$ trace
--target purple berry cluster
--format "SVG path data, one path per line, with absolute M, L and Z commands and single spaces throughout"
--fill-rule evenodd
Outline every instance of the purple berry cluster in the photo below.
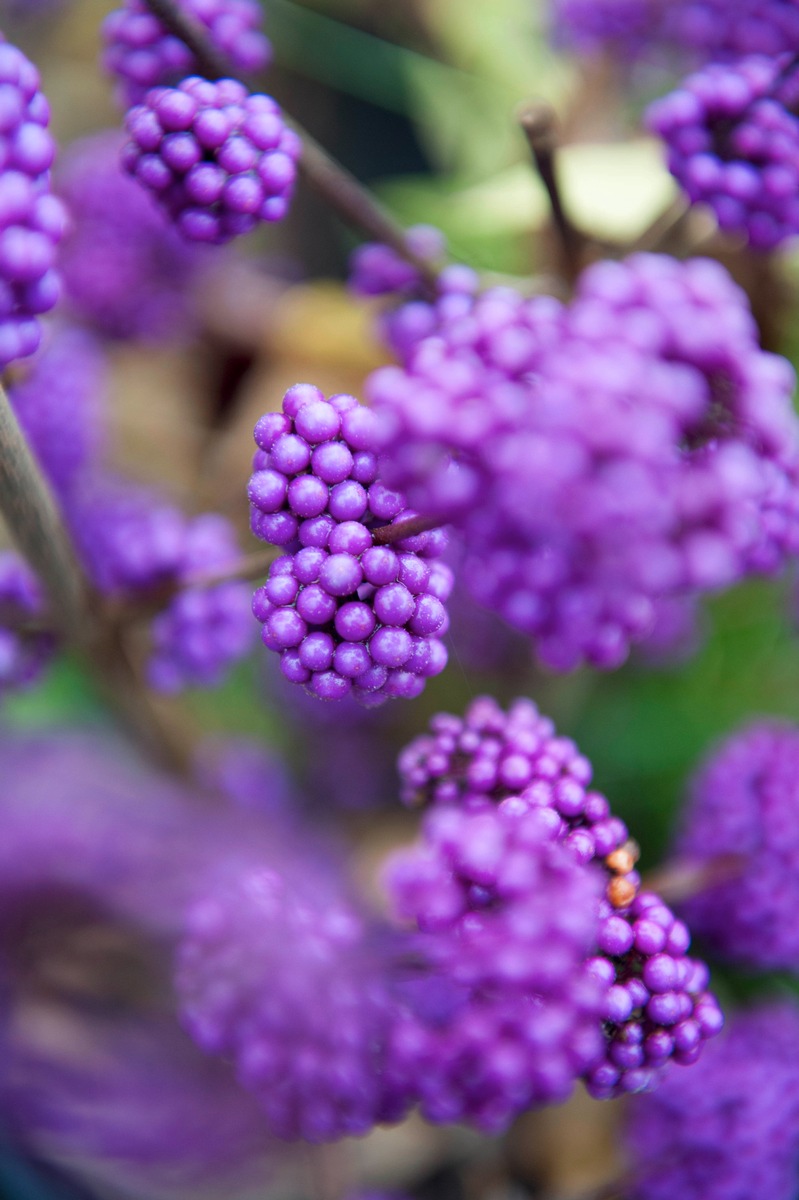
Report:
M 152 493 L 110 477 L 93 474 L 86 477 L 66 505 L 67 520 L 91 578 L 102 593 L 117 596 L 156 595 L 161 588 L 176 592 L 152 623 L 153 653 L 149 666 L 150 683 L 160 690 L 172 692 L 186 686 L 218 686 L 228 669 L 250 651 L 252 622 L 247 585 L 238 580 L 192 586 L 193 577 L 229 567 L 240 557 L 234 532 L 225 518 L 211 513 L 188 519 L 179 510 Z
M 187 240 L 218 244 L 253 230 L 260 221 L 280 221 L 287 213 L 302 146 L 297 135 L 284 124 L 278 105 L 268 96 L 250 93 L 237 80 L 225 79 L 213 82 L 194 76 L 182 80 L 176 88 L 154 88 L 126 115 L 126 128 L 132 140 L 123 149 L 123 165 L 158 200 Z
M 570 739 L 556 736 L 551 720 L 540 715 L 531 701 L 516 701 L 507 714 L 490 697 L 474 701 L 463 718 L 441 713 L 432 719 L 429 733 L 414 740 L 399 757 L 402 794 L 405 804 L 430 804 L 435 811 L 491 817 L 497 808 L 519 814 L 534 812 L 581 867 L 598 862 L 607 873 L 605 894 L 598 902 L 594 952 L 588 955 L 588 970 L 606 990 L 603 1013 L 604 1052 L 583 1071 L 588 1090 L 599 1099 L 651 1087 L 668 1061 L 695 1062 L 704 1041 L 718 1032 L 724 1022 L 714 998 L 707 992 L 708 972 L 703 963 L 685 956 L 691 940 L 687 928 L 656 895 L 639 892 L 640 879 L 634 868 L 637 854 L 623 822 L 612 816 L 606 798 L 589 787 L 592 767 Z M 484 834 L 473 839 L 470 854 L 490 856 L 495 841 Z M 435 902 L 447 906 L 448 890 L 439 881 L 437 893 L 427 899 L 430 912 Z
M 727 739 L 704 764 L 691 785 L 677 846 L 679 855 L 699 864 L 720 864 L 720 878 L 685 904 L 685 912 L 696 931 L 717 953 L 755 968 L 799 971 L 799 930 L 794 916 L 799 896 L 799 729 L 774 721 L 754 723 Z
M 548 297 L 526 298 L 508 288 L 444 293 L 435 304 L 411 301 L 431 329 L 407 343 L 401 364 L 373 372 L 367 391 L 380 420 L 383 477 L 405 493 L 415 510 L 455 521 L 463 531 L 466 549 L 464 577 L 475 597 L 532 638 L 540 660 L 555 670 L 569 670 L 583 661 L 608 669 L 617 666 L 653 626 L 659 600 L 729 586 L 749 573 L 776 571 L 799 544 L 799 427 L 791 403 L 794 375 L 788 361 L 762 351 L 745 296 L 719 264 L 702 258 L 682 263 L 664 256 L 639 254 L 622 263 L 602 262 L 585 271 L 569 308 Z
M 684 81 L 681 87 L 650 107 L 648 117 L 650 128 L 663 139 L 668 150 L 668 167 L 692 203 L 708 203 L 722 229 L 743 232 L 755 249 L 768 250 L 799 232 L 799 118 L 780 100 L 781 59 L 749 58 L 733 65 L 712 64 Z
M 181 338 L 192 330 L 190 288 L 205 260 L 202 248 L 188 244 L 146 194 L 120 167 L 120 152 L 125 139 L 121 132 L 108 130 L 72 143 L 60 161 L 57 177 L 60 194 L 69 206 L 71 227 L 60 250 L 59 264 L 67 300 L 77 315 L 107 337 L 159 342 Z
M 388 489 L 379 478 L 374 416 L 351 395 L 324 396 L 312 385 L 298 384 L 285 394 L 281 413 L 269 413 L 259 421 L 254 434 L 258 448 L 248 489 L 254 533 L 265 541 L 290 549 L 271 565 L 266 582 L 253 596 L 253 611 L 263 626 L 263 643 L 280 654 L 284 676 L 322 699 L 337 699 L 349 694 L 370 705 L 392 697 L 414 697 L 422 692 L 427 678 L 442 672 L 448 657 L 442 638 L 447 628 L 446 601 L 452 588 L 452 573 L 438 558 L 445 542 L 441 531 L 415 533 L 383 545 L 375 541 L 375 529 L 401 525 L 414 517 L 401 493 Z
M 41 617 L 44 612 L 44 598 L 33 572 L 17 554 L 9 551 L 0 551 L 0 697 L 9 690 L 30 686 L 37 681 L 53 656 L 57 646 L 54 638 L 50 633 L 27 631 L 20 627 L 26 620 Z
M 9 388 L 13 408 L 31 447 L 57 495 L 66 497 L 79 482 L 82 472 L 96 456 L 103 434 L 103 404 L 108 389 L 107 364 L 101 347 L 91 334 L 77 327 L 56 326 L 24 375 Z
M 144 0 L 125 0 L 124 4 L 106 17 L 102 26 L 104 67 L 119 80 L 121 98 L 127 107 L 141 102 L 149 89 L 172 85 L 197 72 L 199 65 L 189 48 L 178 38 L 170 33 L 151 11 Z M 271 56 L 271 47 L 261 28 L 262 10 L 257 0 L 179 0 L 179 8 L 200 26 L 218 51 L 229 58 L 231 69 L 246 75 L 257 72 L 267 66 Z
M 474 812 L 443 805 L 427 815 L 421 846 L 395 855 L 388 863 L 387 884 L 396 919 L 412 922 L 420 930 L 413 943 L 414 954 L 425 966 L 398 986 L 407 1006 L 398 1016 L 391 1041 L 393 1066 L 415 1082 L 422 1116 L 434 1122 L 467 1121 L 492 1134 L 504 1130 L 515 1116 L 533 1106 L 560 1102 L 568 1097 L 577 1079 L 601 1059 L 603 1044 L 600 1023 L 608 987 L 585 964 L 597 936 L 601 873 L 584 867 L 556 838 L 559 821 L 553 810 L 524 806 L 512 799 Z
M 799 1186 L 797 1150 L 799 1141 L 799 1011 L 794 1001 L 768 1002 L 736 1015 L 724 1037 L 708 1048 L 699 1071 L 673 1072 L 651 1096 L 637 1098 L 628 1111 L 626 1139 L 632 1162 L 626 1197 L 636 1200 L 742 1200 L 761 1196 L 774 1200 L 792 1200 Z
M 394 1092 L 385 1060 L 392 1005 L 375 957 L 369 953 L 364 922 L 356 910 L 315 876 L 313 890 L 264 867 L 250 867 L 209 891 L 190 911 L 178 957 L 176 979 L 184 1025 L 204 1050 L 232 1058 L 239 1081 L 258 1098 L 272 1133 L 280 1138 L 322 1142 L 366 1133 L 377 1121 L 397 1119 L 407 1106 L 403 1094 Z
M 420 283 L 419 274 L 415 267 L 391 248 L 381 243 L 364 243 L 355 250 L 351 258 L 349 285 L 354 294 L 361 296 L 399 295 L 416 290 Z M 408 228 L 405 237 L 407 245 L 414 254 L 433 263 L 445 255 L 446 241 L 442 233 L 434 226 L 418 225 Z
M 57 246 L 66 229 L 66 214 L 62 204 L 50 191 L 50 171 L 55 155 L 55 142 L 48 131 L 49 107 L 41 90 L 38 70 L 17 48 L 0 39 L 0 368 L 35 351 L 42 335 L 37 317 L 53 308 L 59 294 L 59 282 L 54 267 Z
M 799 9 L 793 0 L 551 0 L 553 31 L 556 41 L 584 54 L 605 50 L 625 59 L 666 60 L 670 66 L 676 58 L 683 62 L 733 61 L 756 53 L 773 57 L 783 53 L 794 52 L 799 41 Z
M 214 687 L 223 682 L 231 664 L 240 661 L 251 650 L 253 635 L 249 589 L 239 580 L 230 580 L 209 586 L 191 586 L 193 575 L 223 570 L 234 565 L 241 557 L 234 531 L 222 515 L 209 513 L 195 517 L 186 524 L 180 563 L 175 574 L 177 582 L 184 584 L 170 603 L 153 621 L 151 628 L 153 650 L 148 669 L 149 682 L 160 692 L 176 692 L 187 686 Z

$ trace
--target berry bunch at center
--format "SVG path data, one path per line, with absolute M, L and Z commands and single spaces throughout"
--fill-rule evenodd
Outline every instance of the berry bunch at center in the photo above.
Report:
M 413 698 L 423 690 L 426 679 L 443 671 L 448 656 L 441 638 L 449 625 L 444 605 L 452 589 L 452 573 L 438 558 L 446 542 L 440 529 L 384 539 L 376 531 L 414 519 L 402 493 L 387 488 L 380 480 L 375 419 L 353 396 L 342 394 L 327 398 L 314 386 L 298 383 L 285 394 L 281 413 L 266 414 L 255 427 L 257 451 L 248 490 L 253 533 L 264 541 L 287 548 L 287 553 L 272 563 L 266 583 L 255 594 L 252 609 L 263 626 L 263 643 L 280 654 L 283 675 L 322 699 L 338 699 L 350 693 L 369 705 L 394 697 Z

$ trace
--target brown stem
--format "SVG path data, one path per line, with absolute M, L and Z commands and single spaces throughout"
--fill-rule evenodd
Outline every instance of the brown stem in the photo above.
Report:
M 745 868 L 745 857 L 731 853 L 716 856 L 703 862 L 676 859 L 648 874 L 643 881 L 643 888 L 657 892 L 667 903 L 679 903 L 709 888 L 741 875 Z
M 91 618 L 91 593 L 49 489 L 29 449 L 4 388 L 0 384 L 0 507 L 13 539 L 38 576 L 51 601 L 53 621 L 59 632 L 73 641 L 83 643 Z
M 397 523 L 377 527 L 372 530 L 372 537 L 374 545 L 390 545 L 406 538 L 412 537 L 441 527 L 443 523 L 440 517 L 419 515 Z
M 556 114 L 549 104 L 537 100 L 526 105 L 520 110 L 518 119 L 527 139 L 537 171 L 548 195 L 554 225 L 558 233 L 563 261 L 570 278 L 574 279 L 580 271 L 585 239 L 572 223 L 565 212 L 557 178 L 555 158 L 558 143 Z
M 184 771 L 188 753 L 184 739 L 174 736 L 172 729 L 155 715 L 150 697 L 137 678 L 118 632 L 101 620 L 99 604 L 82 569 L 49 488 L 25 440 L 5 390 L 0 385 L 0 508 L 11 536 L 40 579 L 48 599 L 48 608 L 56 631 L 80 654 L 113 709 L 149 754 L 169 769 Z
M 281 547 L 269 547 L 243 557 L 230 567 L 210 572 L 199 572 L 177 580 L 172 580 L 147 594 L 139 596 L 121 596 L 108 603 L 109 618 L 116 624 L 123 625 L 150 618 L 162 610 L 174 597 L 188 588 L 209 588 L 225 582 L 256 580 L 264 576 L 272 563 L 282 552 Z
M 437 266 L 414 252 L 407 242 L 404 231 L 368 190 L 324 149 L 302 126 L 284 114 L 287 123 L 298 135 L 303 143 L 300 170 L 310 184 L 330 205 L 346 223 L 367 236 L 388 245 L 416 269 L 427 289 L 435 292 L 438 274 Z M 181 9 L 175 0 L 145 0 L 148 7 L 161 23 L 191 50 L 203 75 L 208 78 L 236 77 L 228 57 L 217 49 L 200 23 Z

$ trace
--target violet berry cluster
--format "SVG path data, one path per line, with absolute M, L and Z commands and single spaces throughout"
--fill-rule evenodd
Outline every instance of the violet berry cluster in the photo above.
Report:
M 659 601 L 725 587 L 754 572 L 775 572 L 799 546 L 799 426 L 790 401 L 795 377 L 788 361 L 762 351 L 746 297 L 720 265 L 704 258 L 680 263 L 665 256 L 639 254 L 622 263 L 601 262 L 582 273 L 572 305 L 499 287 L 477 294 L 468 279 L 455 275 L 435 302 L 411 300 L 396 311 L 393 328 L 409 313 L 398 365 L 377 369 L 366 388 L 379 420 L 384 477 L 422 514 L 438 514 L 462 528 L 465 545 L 464 579 L 475 597 L 532 638 L 539 658 L 554 670 L 570 669 L 584 661 L 603 668 L 615 668 L 654 625 Z
M 414 697 L 423 690 L 426 679 L 443 671 L 448 656 L 442 638 L 448 626 L 445 604 L 452 587 L 452 573 L 438 558 L 445 544 L 441 530 L 412 533 L 380 545 L 375 531 L 403 525 L 414 517 L 402 494 L 386 487 L 380 480 L 374 415 L 349 394 L 326 398 L 313 385 L 297 384 L 286 393 L 280 413 L 269 413 L 256 424 L 254 470 L 248 486 L 253 532 L 263 540 L 288 549 L 270 567 L 266 582 L 253 596 L 253 611 L 263 626 L 263 643 L 280 654 L 283 676 L 323 699 L 337 699 L 349 694 L 369 705 L 394 697 Z
M 676 58 L 682 62 L 734 61 L 752 54 L 772 56 L 795 51 L 799 38 L 799 10 L 793 0 L 551 0 L 553 31 L 557 41 L 581 53 L 592 53 L 603 50 L 628 60 L 665 61 L 671 66 Z
M 174 85 L 198 71 L 199 64 L 186 44 L 167 29 L 143 0 L 125 0 L 124 4 L 106 17 L 102 25 L 103 63 L 106 69 L 119 80 L 121 97 L 127 107 L 140 102 L 151 88 Z M 190 19 L 198 23 L 217 51 L 229 58 L 231 69 L 246 75 L 262 70 L 271 58 L 271 47 L 262 30 L 262 9 L 257 0 L 178 0 L 178 7 Z
M 598 925 L 595 943 L 585 962 L 591 975 L 605 988 L 602 1017 L 604 1041 L 599 1053 L 581 1072 L 592 1095 L 603 1098 L 650 1088 L 670 1060 L 689 1065 L 698 1058 L 704 1041 L 718 1032 L 724 1022 L 714 997 L 707 991 L 708 973 L 704 964 L 687 956 L 691 938 L 687 928 L 656 895 L 640 891 L 640 879 L 635 869 L 637 851 L 622 821 L 612 816 L 606 798 L 589 787 L 592 767 L 570 739 L 556 736 L 551 720 L 540 715 L 531 701 L 516 701 L 507 714 L 490 697 L 473 701 L 463 718 L 441 713 L 432 719 L 429 733 L 417 738 L 402 752 L 399 763 L 404 803 L 429 805 L 458 827 L 465 813 L 479 817 L 458 856 L 489 864 L 500 839 L 486 832 L 500 810 L 519 815 L 533 811 L 577 864 L 600 866 L 606 874 L 604 894 L 597 902 Z M 418 918 L 422 927 L 450 904 L 453 878 L 437 877 L 434 887 L 425 887 L 428 853 L 419 853 L 415 869 L 426 907 L 419 906 Z
M 385 878 L 395 919 L 420 930 L 411 942 L 410 965 L 394 985 L 405 1006 L 397 1014 L 391 1045 L 393 1068 L 414 1081 L 422 1116 L 433 1122 L 470 1122 L 485 1132 L 502 1132 L 516 1116 L 530 1108 L 566 1100 L 577 1080 L 603 1056 L 602 1024 L 608 984 L 591 971 L 587 959 L 596 943 L 601 874 L 585 867 L 558 841 L 558 816 L 551 810 L 519 804 L 512 800 L 472 810 L 443 805 L 426 816 L 422 845 L 391 857 Z
M 774 1200 L 793 1200 L 799 1184 L 799 1013 L 795 1001 L 766 1002 L 736 1015 L 724 1036 L 708 1048 L 700 1071 L 672 1072 L 652 1095 L 638 1098 L 628 1110 L 626 1142 L 632 1160 L 625 1195 L 631 1200 L 736 1200 L 762 1196 Z
M 0 33 L 0 368 L 35 352 L 42 336 L 38 316 L 52 309 L 59 296 L 59 283 L 55 268 L 56 248 L 64 233 L 67 221 L 64 206 L 50 191 L 50 171 L 55 155 L 55 143 L 48 130 L 50 108 L 41 90 L 38 70 L 18 49 L 3 40 Z
M 684 905 L 685 911 L 697 933 L 720 955 L 753 968 L 799 972 L 799 933 L 794 916 L 799 894 L 799 729 L 775 720 L 754 722 L 729 738 L 708 758 L 691 783 L 676 848 L 679 856 L 711 870 L 716 864 L 718 877 Z
M 102 593 L 120 598 L 156 597 L 165 591 L 165 604 L 152 623 L 152 653 L 148 666 L 149 682 L 160 691 L 174 692 L 188 686 L 218 686 L 231 666 L 247 654 L 252 644 L 252 622 L 247 584 L 237 580 L 213 582 L 214 573 L 234 565 L 241 557 L 231 523 L 218 514 L 204 514 L 190 518 L 155 494 L 112 477 L 90 472 L 65 506 L 68 523 L 91 579 Z M 209 576 L 208 584 L 196 576 Z
M 692 202 L 710 205 L 722 230 L 743 232 L 752 246 L 766 251 L 799 232 L 799 119 L 784 103 L 779 85 L 785 60 L 753 57 L 731 65 L 713 64 L 686 79 L 679 89 L 649 107 L 649 127 L 664 139 L 668 154 L 668 167 Z
M 237 80 L 224 79 L 213 82 L 191 75 L 174 88 L 154 88 L 126 114 L 126 128 L 132 140 L 123 149 L 123 166 L 153 194 L 187 240 L 218 244 L 253 230 L 260 221 L 280 221 L 287 213 L 301 149 L 299 137 L 285 125 L 277 103 L 266 95 L 252 94 Z
M 176 982 L 184 1025 L 203 1050 L 232 1059 L 239 1082 L 257 1097 L 271 1133 L 280 1138 L 320 1142 L 364 1134 L 379 1121 L 398 1119 L 407 1106 L 404 1086 L 393 1087 L 386 1059 L 392 1002 L 377 959 L 369 950 L 365 920 L 350 903 L 315 872 L 313 888 L 274 870 L 252 865 L 213 886 L 190 910 L 177 960 Z
M 61 248 L 59 262 L 67 302 L 79 318 L 90 323 L 101 334 L 116 339 L 164 342 L 184 337 L 194 328 L 190 288 L 210 252 L 181 238 L 167 216 L 120 166 L 120 151 L 126 139 L 121 131 L 107 130 L 72 143 L 60 160 L 57 176 L 59 192 L 70 208 L 71 226 Z

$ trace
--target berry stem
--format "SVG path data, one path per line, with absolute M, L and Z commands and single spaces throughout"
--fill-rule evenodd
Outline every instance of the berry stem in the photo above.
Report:
M 407 243 L 404 231 L 372 194 L 345 168 L 339 163 L 299 124 L 284 113 L 284 119 L 302 140 L 303 146 L 299 167 L 311 186 L 322 196 L 345 222 L 370 238 L 389 246 L 416 269 L 427 288 L 435 292 L 438 274 L 437 265 L 415 254 Z M 203 75 L 208 79 L 236 78 L 226 55 L 218 51 L 197 21 L 184 11 L 175 0 L 144 0 L 148 7 L 161 23 L 191 50 Z
M 716 856 L 700 863 L 679 859 L 666 863 L 643 880 L 643 886 L 650 891 L 655 891 L 669 904 L 679 903 L 709 888 L 740 876 L 745 867 L 745 856 L 730 853 Z
M 554 224 L 558 234 L 563 262 L 570 278 L 574 279 L 579 274 L 586 239 L 576 228 L 565 213 L 557 177 L 555 160 L 558 143 L 556 114 L 550 105 L 542 101 L 535 101 L 523 106 L 519 113 L 519 122 L 527 139 L 536 169 L 548 196 Z
M 102 619 L 101 609 L 78 560 L 50 490 L 30 450 L 4 388 L 0 384 L 0 508 L 14 542 L 36 572 L 48 597 L 48 608 L 55 630 L 80 654 L 110 705 L 141 746 L 161 765 L 183 773 L 189 760 L 186 740 L 165 720 L 156 715 L 150 696 L 138 680 L 117 629 Z
M 372 529 L 372 540 L 375 545 L 389 545 L 397 542 L 441 527 L 442 523 L 441 517 L 418 515 L 397 523 L 380 526 Z
M 38 575 L 50 599 L 53 622 L 61 634 L 76 642 L 83 642 L 91 617 L 92 603 L 90 590 L 47 484 L 32 455 L 5 391 L 0 384 L 0 509 L 8 525 L 12 538 Z

